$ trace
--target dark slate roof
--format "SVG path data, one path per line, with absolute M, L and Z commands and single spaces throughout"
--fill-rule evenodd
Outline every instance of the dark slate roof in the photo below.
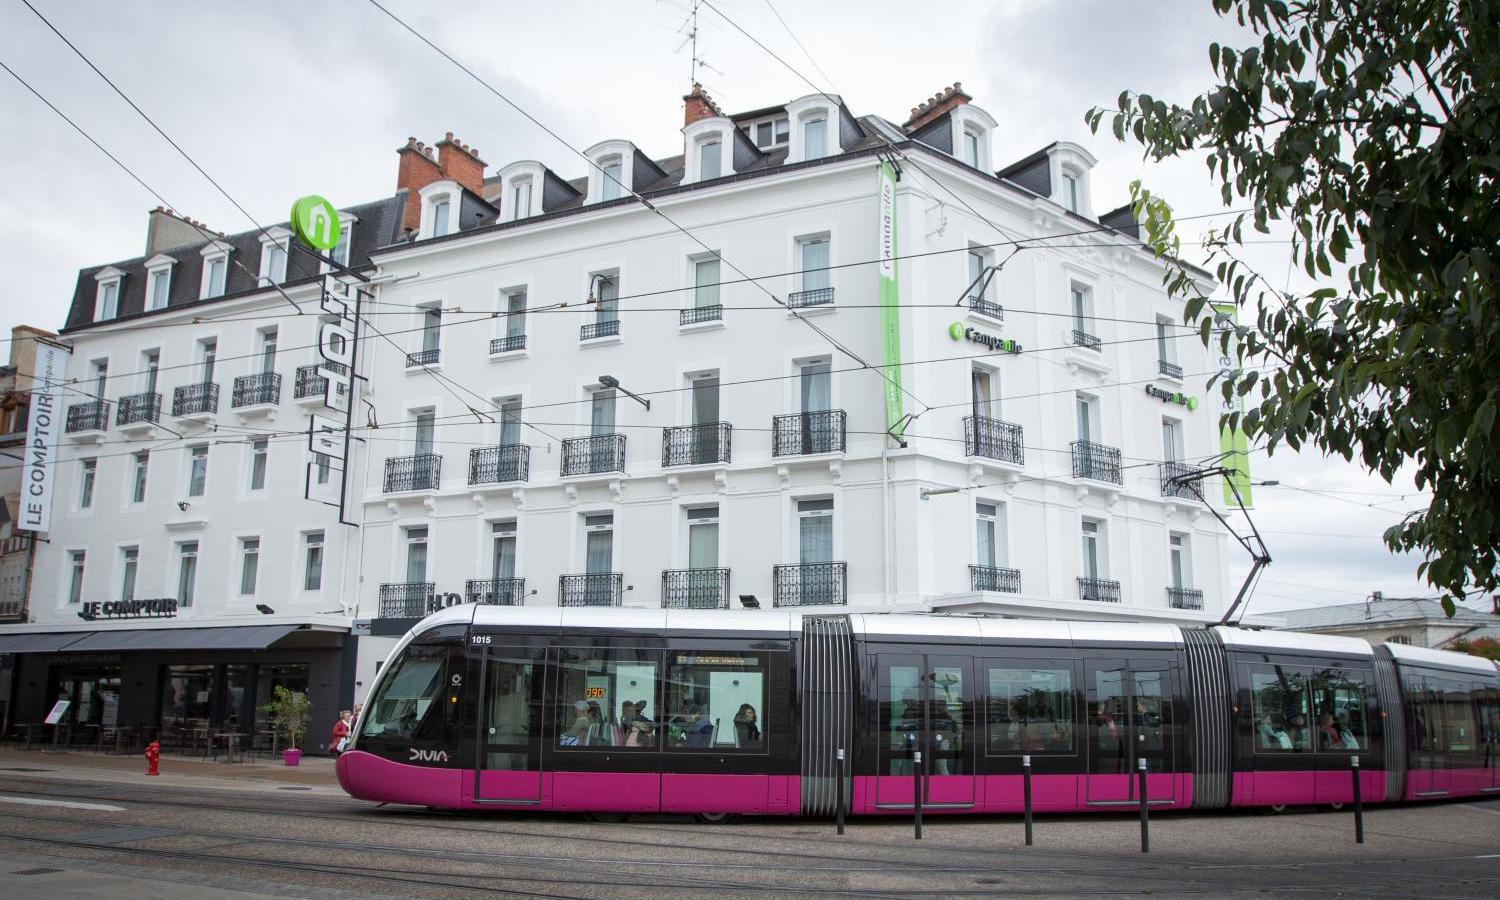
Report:
M 1421 598 L 1390 598 L 1367 603 L 1356 603 L 1288 610 L 1277 614 L 1284 617 L 1286 630 L 1352 627 L 1363 625 L 1390 625 L 1417 622 L 1445 625 L 1478 627 L 1500 625 L 1500 616 L 1459 606 L 1451 620 L 1446 614 L 1439 602 Z

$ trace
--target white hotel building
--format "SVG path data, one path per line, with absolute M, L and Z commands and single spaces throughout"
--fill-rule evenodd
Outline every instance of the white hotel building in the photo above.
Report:
M 73 404 L 49 542 L 38 551 L 28 624 L 0 629 L 0 652 L 37 657 L 24 676 L 58 694 L 58 670 L 90 640 L 121 648 L 120 627 L 206 628 L 241 654 L 199 664 L 200 640 L 180 646 L 211 718 L 254 703 L 276 667 L 300 651 L 321 716 L 362 694 L 384 652 L 415 617 L 444 602 L 929 609 L 994 615 L 1192 622 L 1217 618 L 1227 600 L 1226 536 L 1195 491 L 1165 481 L 1219 451 L 1215 403 L 1207 402 L 1210 362 L 1126 210 L 1093 211 L 1087 150 L 1060 142 L 997 172 L 989 155 L 997 122 L 954 85 L 897 125 L 821 94 L 731 117 L 696 90 L 687 99 L 682 155 L 653 160 L 622 138 L 588 147 L 587 177 L 568 179 L 533 161 L 514 161 L 494 171 L 451 135 L 432 151 L 411 140 L 401 150 L 396 196 L 344 210 L 354 237 L 340 257 L 371 277 L 359 344 L 359 390 L 345 514 L 302 497 L 308 478 L 325 499 L 337 495 L 337 467 L 308 466 L 307 414 L 323 410 L 310 383 L 319 279 L 281 227 L 208 241 L 185 223 L 157 213 L 146 257 L 84 271 L 63 339 L 72 345 Z M 898 344 L 888 349 L 879 288 L 882 158 L 893 160 Z M 193 595 L 176 619 L 135 623 L 81 622 L 79 602 L 120 598 Z M 159 637 L 138 665 L 162 672 L 134 703 L 143 722 L 163 721 L 177 695 Z M 899 372 L 907 421 L 901 442 L 887 436 L 886 373 Z M 213 382 L 226 392 L 213 411 L 196 411 Z M 133 412 L 154 394 L 160 415 L 144 423 Z M 310 313 L 295 317 L 272 281 Z M 227 254 L 257 274 L 215 264 Z

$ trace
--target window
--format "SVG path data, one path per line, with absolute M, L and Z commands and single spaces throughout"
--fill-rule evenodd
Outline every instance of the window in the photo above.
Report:
M 656 750 L 662 733 L 677 724 L 675 719 L 654 708 L 657 691 L 659 655 L 652 650 L 565 650 L 558 650 L 556 717 L 557 747 L 565 751 L 597 747 Z
M 132 472 L 131 503 L 138 504 L 145 502 L 147 485 L 147 477 L 149 461 L 149 453 L 144 451 L 132 454 Z
M 229 255 L 233 248 L 230 244 L 222 241 L 212 241 L 199 251 L 203 261 L 200 288 L 200 299 L 206 299 L 223 295 L 226 291 L 227 274 L 229 267 Z
M 591 401 L 590 418 L 590 435 L 606 435 L 615 433 L 616 392 L 612 389 L 601 389 L 593 392 Z
M 1103 577 L 1101 564 L 1104 558 L 1102 551 L 1103 528 L 1101 523 L 1095 520 L 1083 519 L 1081 528 L 1082 577 L 1089 579 L 1097 579 Z
M 432 409 L 415 411 L 414 455 L 427 455 L 432 453 L 434 445 L 435 413 Z
M 971 167 L 980 168 L 980 155 L 981 137 L 975 130 L 965 128 L 962 135 L 962 161 Z
M 200 497 L 204 495 L 206 487 L 206 477 L 209 447 L 205 446 L 190 447 L 189 472 L 187 491 L 188 497 Z
M 433 236 L 443 236 L 449 234 L 451 203 L 446 197 L 436 200 L 432 205 Z
M 532 180 L 528 177 L 523 178 L 515 178 L 510 186 L 511 219 L 520 219 L 530 216 L 532 211 Z
M 179 566 L 176 596 L 181 607 L 192 607 L 195 598 L 197 563 L 199 546 L 196 541 L 178 543 L 178 554 Z
M 1079 213 L 1079 188 L 1077 175 L 1067 172 L 1063 172 L 1061 177 L 1062 183 L 1062 202 L 1065 208 L 1071 212 Z
M 1097 431 L 1097 419 L 1098 415 L 1097 398 L 1080 393 L 1075 396 L 1075 406 L 1077 439 L 1086 442 L 1093 442 Z
M 147 311 L 159 310 L 168 307 L 171 272 L 170 265 L 150 270 L 148 277 L 148 282 L 146 306 Z
M 1075 715 L 1071 667 L 1049 660 L 991 660 L 987 662 L 988 690 L 986 717 L 988 755 L 1011 755 L 1076 752 L 1074 727 Z
M 315 476 L 317 485 L 329 485 L 331 477 L 331 459 L 328 455 L 320 453 L 314 453 Z
M 508 579 L 515 578 L 517 558 L 517 527 L 514 519 L 491 523 L 492 543 L 492 579 Z
M 1188 588 L 1192 582 L 1189 560 L 1189 552 L 1188 535 L 1174 532 L 1169 534 L 1169 571 L 1170 587 L 1180 590 Z
M 818 116 L 803 120 L 803 149 L 802 160 L 808 160 L 818 159 L 828 155 L 828 121 L 826 117 Z
M 315 531 L 306 533 L 303 537 L 304 555 L 304 567 L 303 590 L 309 592 L 320 591 L 322 587 L 322 581 L 324 550 L 324 531 Z
M 207 384 L 213 382 L 215 374 L 217 351 L 217 339 L 209 338 L 198 341 L 198 347 L 199 383 Z
M 1008 561 L 1005 537 L 1004 507 L 999 504 L 981 501 L 976 503 L 976 564 L 992 568 L 1004 567 Z
M 618 306 L 619 288 L 617 278 L 606 275 L 598 279 L 597 288 L 596 323 L 612 322 L 618 320 Z
M 764 751 L 766 747 L 765 733 L 766 667 L 764 654 L 739 651 L 722 652 L 694 650 L 669 653 L 667 665 L 665 738 L 666 750 L 689 752 Z
M 986 248 L 971 246 L 967 254 L 969 293 L 970 301 L 988 301 L 993 296 L 992 285 L 994 280 L 993 276 L 987 281 L 982 277 L 986 275 L 986 268 L 991 264 L 992 252 Z
M 1411 645 L 1411 638 L 1406 635 L 1398 635 L 1391 635 L 1386 641 L 1394 644 Z
M 973 415 L 990 419 L 1000 419 L 1000 400 L 998 386 L 998 373 L 985 367 L 974 365 L 971 371 L 971 401 Z
M 617 157 L 612 157 L 603 161 L 601 168 L 601 200 L 606 201 L 616 199 L 621 196 L 624 175 L 622 160 Z
M 253 439 L 251 446 L 251 452 L 249 482 L 249 490 L 253 492 L 264 490 L 265 486 L 269 448 L 269 440 L 265 438 Z
M 720 305 L 720 298 L 721 262 L 717 255 L 710 258 L 700 259 L 693 261 L 694 287 L 694 306 L 698 309 Z
M 584 514 L 585 555 L 584 564 L 585 574 L 604 574 L 613 572 L 613 513 L 602 513 Z
M 283 283 L 286 279 L 288 256 L 288 245 L 286 237 L 275 240 L 262 240 L 261 267 L 259 281 L 261 287 Z
M 1161 421 L 1163 461 L 1168 462 L 1174 462 L 1180 460 L 1183 454 L 1181 425 L 1179 421 L 1164 416 Z
M 796 505 L 798 522 L 799 552 L 799 562 L 804 565 L 833 562 L 833 530 L 834 500 L 828 499 L 799 500 Z M 804 587 L 804 602 L 808 602 L 805 597 L 806 587 Z
M 692 411 L 692 424 L 698 426 L 709 426 L 720 422 L 720 380 L 717 372 L 713 372 L 690 376 Z M 704 462 L 713 460 L 717 449 L 717 435 L 712 435 L 715 449 Z M 711 433 L 712 429 L 702 429 L 707 433 Z
M 278 343 L 278 330 L 273 327 L 260 332 L 259 370 L 263 374 L 274 373 Z
M 423 526 L 405 528 L 406 552 L 406 583 L 425 583 L 427 578 L 428 537 L 429 529 Z
M 97 400 L 104 400 L 106 393 L 108 370 L 108 364 L 106 360 L 93 360 L 92 365 L 94 386 L 94 395 Z
M 722 142 L 718 138 L 701 142 L 698 147 L 699 157 L 699 180 L 707 180 L 720 177 L 723 173 L 722 166 Z
M 91 509 L 93 505 L 93 500 L 97 474 L 97 459 L 85 459 L 80 461 L 80 490 L 78 504 L 81 510 Z
M 122 573 L 120 597 L 121 601 L 127 602 L 132 601 L 135 597 L 138 564 L 139 560 L 139 548 L 135 546 L 121 548 L 121 569 Z
M 500 417 L 500 438 L 499 443 L 503 446 L 513 446 L 521 443 L 522 407 L 522 400 L 516 396 L 499 401 Z
M 747 135 L 752 137 L 756 146 L 761 149 L 767 149 L 788 143 L 789 133 L 789 120 L 784 117 L 772 120 L 759 122 L 752 126 L 745 129 Z
M 685 513 L 687 526 L 687 567 L 692 570 L 719 568 L 719 509 L 717 505 L 687 509 Z M 717 600 L 717 585 L 713 587 L 714 599 Z
M 241 538 L 239 542 L 240 546 L 241 566 L 239 582 L 239 594 L 243 596 L 251 596 L 256 594 L 260 545 L 260 538 Z
M 527 292 L 523 290 L 509 292 L 505 297 L 505 337 L 510 338 L 520 338 L 526 335 Z
M 1173 324 L 1171 320 L 1165 317 L 1160 316 L 1156 317 L 1156 339 L 1159 361 L 1176 364 L 1175 344 L 1173 337 Z
M 81 602 L 84 581 L 86 558 L 86 551 L 82 550 L 69 551 L 69 582 L 68 603 L 75 606 Z
M 348 266 L 349 262 L 350 247 L 352 242 L 352 233 L 354 226 L 354 219 L 341 217 L 341 228 L 339 241 L 332 250 L 327 251 L 327 256 L 335 262 L 344 266 Z
M 817 291 L 826 289 L 830 286 L 829 255 L 829 238 L 825 235 L 798 239 L 798 267 L 801 291 Z
M 160 366 L 160 351 L 152 349 L 142 353 L 142 366 L 141 381 L 142 393 L 153 394 L 157 392 Z
M 119 312 L 119 300 L 121 280 L 123 273 L 99 279 L 96 296 L 95 321 L 104 321 L 116 318 Z
M 366 715 L 362 735 L 373 738 L 388 737 L 407 741 L 417 734 L 443 688 L 446 647 L 410 645 L 383 680 L 370 710 Z
M 1251 668 L 1250 678 L 1252 695 L 1256 752 L 1309 752 L 1312 748 L 1307 677 L 1301 672 L 1272 665 L 1256 665 Z
M 1316 719 L 1315 738 L 1317 749 L 1321 752 L 1339 752 L 1369 748 L 1366 708 L 1366 688 L 1355 674 L 1338 669 L 1325 669 L 1314 673 L 1310 679 Z M 1466 715 L 1469 708 L 1466 696 L 1461 703 Z M 1466 749 L 1474 748 L 1471 742 Z
M 809 413 L 826 411 L 832 409 L 831 392 L 831 362 L 825 359 L 805 362 L 799 366 L 799 380 L 801 412 Z
M 422 312 L 421 348 L 423 361 L 429 363 L 437 361 L 436 355 L 440 349 L 442 322 L 442 311 L 440 307 L 431 307 Z
M 1093 335 L 1093 309 L 1091 291 L 1085 286 L 1074 284 L 1070 288 L 1071 308 L 1074 330 L 1087 335 Z

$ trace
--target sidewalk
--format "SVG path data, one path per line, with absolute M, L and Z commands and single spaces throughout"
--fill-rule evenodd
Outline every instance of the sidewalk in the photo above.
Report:
M 70 780 L 153 787 L 178 786 L 248 791 L 295 790 L 304 795 L 346 796 L 338 786 L 332 758 L 303 755 L 298 767 L 286 767 L 280 759 L 250 759 L 237 763 L 204 760 L 196 757 L 165 755 L 160 760 L 160 777 L 145 776 L 146 762 L 143 756 L 99 754 L 85 751 L 60 752 L 0 749 L 0 777 L 51 780 Z

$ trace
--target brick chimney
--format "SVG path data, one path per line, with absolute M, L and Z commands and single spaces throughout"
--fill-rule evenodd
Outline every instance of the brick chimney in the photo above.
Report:
M 723 116 L 723 112 L 704 90 L 700 84 L 695 82 L 690 93 L 684 96 L 685 108 L 684 126 L 690 125 L 695 122 L 704 118 L 718 116 Z
M 406 190 L 406 196 L 402 222 L 404 231 L 415 231 L 420 227 L 421 209 L 421 199 L 418 192 L 427 185 L 445 178 L 445 171 L 434 156 L 432 148 L 426 146 L 413 137 L 409 137 L 406 145 L 398 149 L 398 190 Z
M 447 178 L 453 180 L 469 191 L 479 196 L 483 195 L 484 172 L 486 164 L 478 155 L 478 151 L 455 139 L 451 131 L 446 133 L 445 138 L 437 143 L 438 159 L 440 167 Z
M 172 210 L 159 206 L 148 213 L 148 228 L 144 255 L 149 258 L 167 249 L 195 243 L 201 243 L 206 240 L 205 234 L 223 236 L 202 223 L 176 213 Z
M 918 106 L 912 108 L 910 117 L 902 126 L 909 131 L 913 131 L 935 120 L 955 107 L 971 102 L 972 97 L 963 91 L 959 81 L 951 85 Z

